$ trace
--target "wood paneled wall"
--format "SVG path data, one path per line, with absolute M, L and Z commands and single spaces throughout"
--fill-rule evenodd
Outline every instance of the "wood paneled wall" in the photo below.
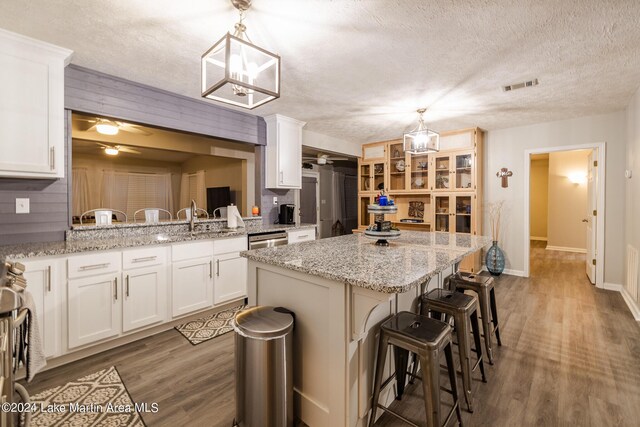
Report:
M 0 179 L 0 244 L 5 244 L 64 240 L 64 232 L 70 228 L 71 164 L 70 110 L 88 113 L 144 124 L 258 145 L 266 145 L 266 125 L 262 117 L 229 109 L 203 101 L 186 97 L 70 64 L 65 70 L 65 106 L 67 113 L 65 158 L 66 178 L 58 180 Z M 30 214 L 15 214 L 15 198 L 30 198 Z M 263 187 L 256 187 L 256 193 L 260 194 Z
M 261 117 L 238 111 L 227 109 L 218 105 L 171 93 L 166 91 L 76 66 L 70 64 L 65 71 L 65 107 L 74 111 L 88 113 L 165 128 L 210 136 L 218 138 L 261 145 L 266 145 L 266 124 Z

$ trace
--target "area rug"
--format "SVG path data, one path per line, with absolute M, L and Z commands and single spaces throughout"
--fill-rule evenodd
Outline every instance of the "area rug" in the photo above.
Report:
M 52 388 L 32 396 L 30 401 L 35 403 L 36 411 L 32 413 L 31 427 L 40 427 L 86 426 L 99 427 L 146 427 L 116 368 L 113 366 L 83 377 L 59 387 Z
M 239 305 L 228 309 L 175 327 L 191 344 L 196 345 L 227 333 L 233 331 L 232 322 L 237 312 L 243 309 L 246 305 Z

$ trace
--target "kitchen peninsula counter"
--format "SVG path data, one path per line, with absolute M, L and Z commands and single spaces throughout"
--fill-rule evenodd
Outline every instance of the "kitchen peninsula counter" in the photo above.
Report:
M 315 426 L 366 426 L 370 408 L 377 332 L 381 322 L 399 311 L 416 309 L 416 302 L 421 291 L 440 286 L 445 277 L 452 274 L 460 260 L 492 243 L 487 237 L 458 234 L 406 231 L 388 246 L 375 246 L 375 241 L 358 234 L 271 248 L 259 249 L 240 253 L 248 259 L 248 296 L 250 305 L 283 306 L 296 313 L 296 325 L 294 331 L 294 391 L 295 413 L 305 424 Z M 381 403 L 388 404 L 395 398 L 390 385 L 381 394 Z M 387 366 L 387 375 L 391 375 L 391 367 Z
M 284 246 L 247 251 L 240 254 L 251 260 L 273 265 L 385 293 L 404 293 L 425 282 L 431 277 L 459 262 L 465 257 L 483 248 L 492 241 L 487 237 L 464 234 L 417 232 L 406 231 L 388 247 L 375 245 L 373 240 L 359 233 L 333 238 L 307 242 L 293 246 Z
M 194 241 L 220 239 L 241 236 L 256 233 L 279 231 L 288 231 L 309 228 L 315 228 L 315 224 L 288 225 L 274 224 L 260 224 L 232 230 L 221 228 L 199 231 L 192 233 L 187 230 L 187 223 L 183 223 L 185 230 L 178 230 L 164 231 L 162 225 L 150 226 L 138 225 L 142 232 L 130 232 L 134 227 L 128 224 L 121 228 L 113 226 L 108 228 L 92 227 L 86 231 L 93 233 L 90 238 L 76 238 L 63 241 L 27 243 L 22 244 L 0 245 L 0 260 L 10 260 L 14 261 L 31 258 L 111 250 Z M 114 230 L 125 232 L 114 233 Z

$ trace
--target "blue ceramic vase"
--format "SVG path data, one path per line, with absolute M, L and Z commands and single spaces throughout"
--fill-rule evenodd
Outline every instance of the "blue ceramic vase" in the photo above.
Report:
M 498 247 L 498 242 L 494 240 L 491 248 L 487 252 L 485 262 L 487 268 L 491 275 L 498 276 L 504 271 L 505 263 L 505 259 L 503 251 Z

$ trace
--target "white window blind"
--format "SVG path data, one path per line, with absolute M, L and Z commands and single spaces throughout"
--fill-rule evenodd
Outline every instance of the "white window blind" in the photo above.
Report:
M 103 194 L 104 208 L 118 209 L 126 212 L 129 219 L 133 219 L 133 216 L 136 210 L 147 208 L 159 208 L 173 211 L 172 201 L 171 174 L 147 174 L 105 171 L 103 183 Z

